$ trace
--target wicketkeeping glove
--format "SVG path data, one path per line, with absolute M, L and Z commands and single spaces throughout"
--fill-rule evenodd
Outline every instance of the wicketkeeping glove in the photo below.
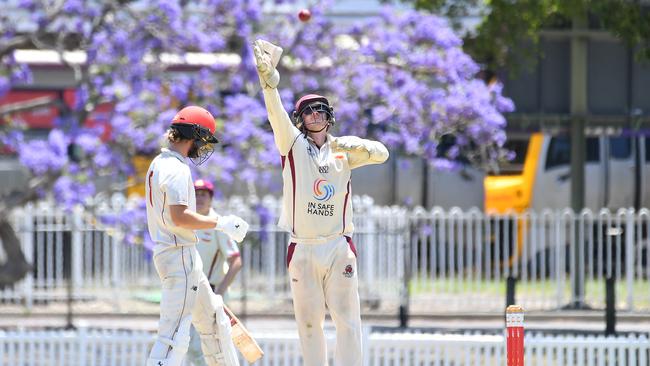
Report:
M 364 140 L 356 136 L 343 136 L 341 137 L 336 137 L 332 142 L 331 146 L 334 151 L 338 151 L 351 153 L 363 151 L 367 151 L 368 150 L 364 143 Z
M 343 152 L 347 153 L 350 159 L 356 162 L 356 164 L 363 163 L 381 163 L 388 159 L 389 154 L 384 145 L 376 141 L 367 140 L 354 136 L 343 136 L 339 137 L 335 137 L 331 143 L 331 147 L 334 152 Z
M 260 81 L 262 87 L 271 89 L 276 88 L 279 83 L 280 78 L 279 73 L 276 68 L 278 64 L 283 51 L 280 47 L 276 46 L 269 42 L 262 40 L 256 40 L 253 45 L 253 51 Z
M 222 231 L 232 239 L 239 243 L 242 242 L 246 235 L 249 227 L 249 224 L 239 217 L 234 215 L 228 215 L 224 216 L 220 216 L 217 221 L 217 225 L 214 230 Z

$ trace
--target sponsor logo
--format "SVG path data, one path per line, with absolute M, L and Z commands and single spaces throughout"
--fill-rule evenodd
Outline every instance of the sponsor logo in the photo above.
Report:
M 352 265 L 348 264 L 345 268 L 343 274 L 345 277 L 349 278 L 353 277 L 354 273 L 354 269 L 353 269 Z
M 315 156 L 316 152 L 315 153 L 314 149 L 310 146 L 307 147 L 308 155 L 312 157 Z
M 329 166 L 319 166 L 319 173 L 323 174 L 327 174 L 329 170 Z
M 334 204 L 328 204 L 312 202 L 308 202 L 307 213 L 312 215 L 325 216 L 333 216 L 334 214 Z
M 335 192 L 334 186 L 328 182 L 324 179 L 316 179 L 313 185 L 314 198 L 319 201 L 323 202 L 331 199 Z

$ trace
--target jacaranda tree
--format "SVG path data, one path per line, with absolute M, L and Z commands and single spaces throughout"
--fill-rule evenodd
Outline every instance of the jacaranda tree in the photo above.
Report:
M 15 152 L 34 177 L 17 200 L 2 199 L 0 221 L 6 220 L 7 209 L 47 196 L 67 207 L 83 203 L 101 191 L 123 189 L 125 177 L 134 175 L 133 158 L 137 155 L 151 156 L 159 150 L 161 138 L 176 110 L 187 104 L 203 105 L 215 115 L 222 144 L 197 173 L 223 183 L 270 189 L 263 186 L 279 162 L 268 123 L 251 54 L 251 42 L 259 36 L 282 46 L 286 51 L 280 69 L 282 79 L 280 87 L 287 110 L 291 110 L 294 99 L 302 93 L 318 91 L 332 98 L 338 123 L 336 134 L 354 133 L 381 140 L 394 151 L 425 157 L 431 164 L 452 165 L 461 160 L 482 166 L 503 157 L 505 119 L 501 113 L 513 110 L 512 102 L 502 96 L 500 83 L 487 84 L 476 78 L 479 67 L 461 50 L 462 42 L 442 18 L 413 11 L 398 12 L 389 8 L 378 16 L 348 28 L 333 24 L 326 16 L 327 3 L 312 9 L 312 20 L 301 24 L 294 15 L 263 15 L 261 0 L 111 0 L 93 1 L 71 0 L 13 0 L 11 9 L 0 14 L 0 95 L 19 85 L 31 84 L 30 66 L 16 62 L 15 49 L 34 49 L 83 52 L 85 58 L 79 64 L 61 59 L 74 73 L 74 97 L 55 101 L 60 113 L 46 139 L 26 140 L 8 108 L 2 116 L 1 143 Z M 104 124 L 84 123 L 93 111 L 107 104 L 110 108 Z M 135 218 L 144 218 L 136 208 L 125 217 L 113 219 L 135 225 Z M 200 54 L 209 62 L 193 63 L 190 58 Z

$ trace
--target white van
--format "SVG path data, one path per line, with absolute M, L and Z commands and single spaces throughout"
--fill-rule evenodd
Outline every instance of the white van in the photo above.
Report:
M 506 147 L 515 151 L 517 157 L 511 162 L 503 166 L 498 174 L 489 174 L 485 180 L 485 211 L 503 213 L 509 211 L 522 212 L 527 210 L 560 209 L 571 207 L 570 140 L 569 135 L 553 135 L 546 133 L 534 133 L 527 135 L 511 135 Z M 639 135 L 633 135 L 600 133 L 587 135 L 586 142 L 585 184 L 585 207 L 597 211 L 604 207 L 613 210 L 625 207 L 650 207 L 650 137 Z

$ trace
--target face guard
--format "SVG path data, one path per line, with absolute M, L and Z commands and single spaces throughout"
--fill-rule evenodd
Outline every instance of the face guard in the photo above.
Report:
M 198 166 L 205 162 L 210 157 L 214 151 L 213 143 L 216 143 L 216 138 L 211 134 L 209 130 L 196 124 L 175 123 L 170 126 L 177 131 L 185 139 L 193 140 L 193 144 L 188 152 L 188 156 L 193 163 Z
M 194 140 L 194 142 L 188 153 L 188 156 L 193 163 L 198 166 L 204 163 L 211 156 L 214 151 L 213 145 L 209 144 L 205 144 L 202 142 L 197 141 L 199 140 Z
M 325 128 L 334 125 L 335 121 L 333 110 L 326 98 L 318 95 L 309 95 L 302 98 L 296 105 L 296 109 L 293 113 L 294 122 L 297 128 L 306 133 L 307 130 L 304 125 L 304 115 L 310 115 L 316 112 L 324 116 L 328 123 Z M 320 132 L 318 131 L 309 131 L 312 132 Z
M 316 102 L 309 104 L 303 108 L 299 116 L 300 125 L 304 126 L 305 129 L 310 132 L 319 132 L 333 124 L 333 113 L 331 108 L 326 104 L 322 102 Z M 304 124 L 304 116 L 308 116 L 313 114 L 317 113 L 324 118 L 327 123 L 327 125 L 317 131 L 311 130 Z

